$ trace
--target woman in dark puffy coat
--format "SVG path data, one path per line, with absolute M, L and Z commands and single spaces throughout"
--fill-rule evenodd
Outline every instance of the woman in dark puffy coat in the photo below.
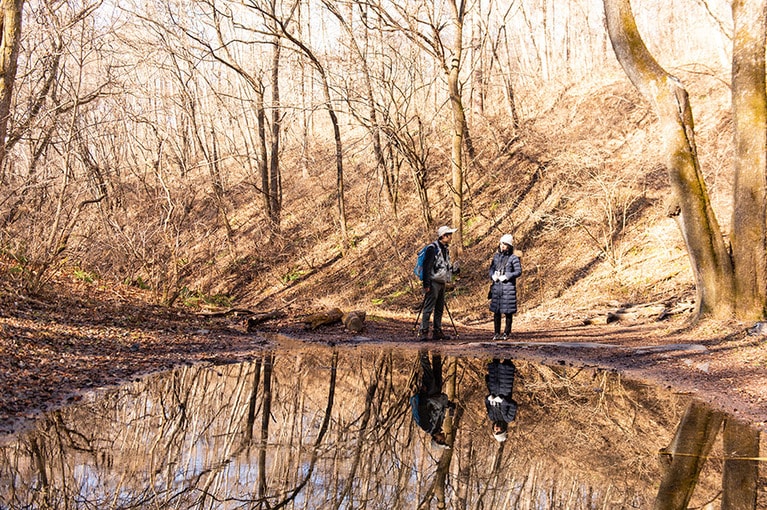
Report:
M 489 294 L 490 303 L 489 308 L 494 314 L 494 340 L 506 340 L 511 332 L 513 314 L 517 312 L 516 278 L 520 276 L 522 271 L 519 257 L 513 253 L 513 240 L 511 234 L 506 234 L 501 237 L 498 251 L 494 254 L 488 275 L 493 282 Z M 502 336 L 500 331 L 502 315 L 505 315 L 505 328 Z
M 493 437 L 499 442 L 505 441 L 507 437 L 508 424 L 515 421 L 517 413 L 518 403 L 512 398 L 513 386 L 516 372 L 516 368 L 512 361 L 508 359 L 501 360 L 494 359 L 487 366 L 487 372 L 485 377 L 488 394 L 485 399 L 485 403 L 488 417 L 491 422 Z

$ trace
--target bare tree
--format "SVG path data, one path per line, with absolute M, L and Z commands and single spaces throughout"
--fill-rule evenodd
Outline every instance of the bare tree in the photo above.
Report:
M 729 253 L 714 213 L 700 167 L 694 136 L 693 119 L 687 92 L 679 80 L 665 71 L 646 48 L 635 23 L 629 0 L 604 0 L 608 31 L 618 60 L 634 86 L 655 106 L 660 122 L 661 137 L 665 147 L 668 172 L 675 200 L 670 212 L 678 221 L 688 252 L 696 281 L 698 314 L 726 317 L 732 313 L 733 293 L 733 268 Z
M 255 1 L 248 2 L 249 7 L 262 14 L 273 23 L 274 30 L 298 49 L 300 53 L 307 57 L 319 75 L 325 107 L 329 115 L 333 131 L 333 137 L 335 149 L 336 177 L 336 200 L 342 244 L 345 250 L 349 243 L 348 238 L 347 219 L 344 184 L 343 155 L 343 145 L 338 117 L 331 95 L 330 79 L 325 66 L 311 46 L 294 33 L 291 27 L 292 18 L 298 4 L 298 0 L 287 7 L 287 13 L 284 18 L 277 13 L 274 5 L 266 7 Z
M 447 78 L 448 86 L 448 96 L 451 107 L 452 123 L 450 128 L 451 142 L 451 196 L 453 201 L 452 214 L 453 227 L 457 229 L 455 236 L 458 248 L 462 245 L 464 189 L 463 144 L 468 130 L 461 92 L 460 74 L 461 70 L 463 46 L 463 29 L 466 7 L 464 0 L 448 0 L 450 15 L 449 23 L 452 27 L 451 37 L 452 47 L 446 44 L 444 32 L 447 24 L 434 12 L 439 9 L 430 2 L 415 3 L 415 12 L 409 12 L 410 4 L 402 5 L 395 3 L 387 7 L 379 3 L 370 1 L 368 3 L 388 26 L 402 33 L 418 47 L 434 58 L 438 66 Z
M 364 85 L 364 93 L 363 100 L 367 108 L 367 119 L 363 119 L 363 115 L 354 115 L 370 133 L 377 168 L 381 174 L 381 180 L 387 196 L 396 217 L 397 211 L 397 202 L 398 188 L 396 166 L 391 159 L 386 157 L 381 134 L 382 129 L 379 122 L 370 67 L 362 46 L 358 42 L 356 33 L 351 24 L 341 13 L 334 2 L 327 0 L 323 0 L 323 6 L 336 17 L 349 38 L 352 49 L 357 57 L 362 74 Z M 362 43 L 366 46 L 368 41 L 369 33 L 367 18 L 367 7 L 361 4 L 360 8 L 364 30 Z M 352 114 L 354 114 L 351 98 L 347 96 L 347 100 L 350 104 Z

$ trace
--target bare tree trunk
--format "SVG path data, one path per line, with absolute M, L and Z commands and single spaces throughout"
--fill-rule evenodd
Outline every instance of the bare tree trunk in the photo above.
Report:
M 453 205 L 452 210 L 452 222 L 453 228 L 457 229 L 454 235 L 455 239 L 455 245 L 459 255 L 461 250 L 463 237 L 463 187 L 464 177 L 463 173 L 462 150 L 464 134 L 467 131 L 465 113 L 462 101 L 459 79 L 461 64 L 463 40 L 463 26 L 465 7 L 463 0 L 450 0 L 453 17 L 453 22 L 455 30 L 453 52 L 449 66 L 448 79 L 449 95 L 453 117 L 452 148 L 451 160 Z
M 519 128 L 520 122 L 515 99 L 513 82 L 511 78 L 510 53 L 511 55 L 508 39 L 508 33 L 504 25 L 499 32 L 497 37 L 492 46 L 493 57 L 498 63 L 500 67 L 502 65 L 498 51 L 498 47 L 503 39 L 507 60 L 509 64 L 505 72 L 502 72 L 502 77 L 506 91 L 505 95 L 512 122 L 512 126 L 515 131 Z
M 273 226 L 279 229 L 281 216 L 282 194 L 280 163 L 280 157 L 279 153 L 280 147 L 281 119 L 279 79 L 279 70 L 281 47 L 280 37 L 275 34 L 272 63 L 271 85 L 272 89 L 272 107 L 271 142 L 269 173 L 269 182 L 270 216 Z
M 17 61 L 22 31 L 22 17 L 24 0 L 2 0 L 2 18 L 0 18 L 2 37 L 0 41 L 0 167 L 5 162 L 7 131 L 13 93 L 13 89 L 17 68 Z
M 657 63 L 644 44 L 636 26 L 629 0 L 604 0 L 608 31 L 617 58 L 630 80 L 643 96 L 654 105 L 659 118 L 661 133 L 667 157 L 667 169 L 675 199 L 674 214 L 677 218 L 686 244 L 696 282 L 697 298 L 697 316 L 708 315 L 719 317 L 728 317 L 732 315 L 733 271 L 731 260 L 717 221 L 712 209 L 708 193 L 699 165 L 694 138 L 693 118 L 686 91 L 678 79 L 669 74 Z
M 735 274 L 735 313 L 738 318 L 759 320 L 765 318 L 767 299 L 767 166 L 767 98 L 765 72 L 766 11 L 767 7 L 765 0 L 734 0 L 732 4 L 734 27 L 732 67 L 732 99 L 735 153 L 735 174 L 732 221 L 730 240 Z
M 264 101 L 264 87 L 260 80 L 254 90 L 256 94 L 256 111 L 258 136 L 257 138 L 259 158 L 259 170 L 264 209 L 271 222 L 274 216 L 271 209 L 272 203 L 269 194 L 270 185 L 269 174 L 269 155 L 266 142 L 266 115 Z

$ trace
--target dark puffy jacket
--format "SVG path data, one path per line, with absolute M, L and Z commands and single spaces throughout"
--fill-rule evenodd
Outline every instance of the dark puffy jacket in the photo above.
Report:
M 494 282 L 491 289 L 490 296 L 490 302 L 489 309 L 494 313 L 517 313 L 517 305 L 516 278 L 520 276 L 522 271 L 519 257 L 512 253 L 499 251 L 495 253 L 488 273 L 491 280 L 494 273 L 497 271 L 504 273 L 508 279 L 504 282 Z
M 514 364 L 509 360 L 500 361 L 495 360 L 487 366 L 486 383 L 489 395 L 486 396 L 485 403 L 489 419 L 494 422 L 499 421 L 511 422 L 515 420 L 517 411 L 517 402 L 513 400 L 512 395 L 513 386 L 516 370 Z
M 506 396 L 511 397 L 516 372 L 516 368 L 512 361 L 508 360 L 499 361 L 494 359 L 487 367 L 487 373 L 485 379 L 488 392 L 492 395 L 501 396 Z

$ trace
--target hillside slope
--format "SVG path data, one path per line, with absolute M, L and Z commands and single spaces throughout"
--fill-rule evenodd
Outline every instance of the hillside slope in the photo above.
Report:
M 559 97 L 546 112 L 527 120 L 517 132 L 509 131 L 507 118 L 474 120 L 472 137 L 478 155 L 476 163 L 468 165 L 464 244 L 460 254 L 463 271 L 450 295 L 449 307 L 456 318 L 473 325 L 491 319 L 485 301 L 488 263 L 502 233 L 512 233 L 523 264 L 520 319 L 582 319 L 607 307 L 633 303 L 664 303 L 671 306 L 694 298 L 691 271 L 677 225 L 665 212 L 670 190 L 656 133 L 656 118 L 651 108 L 624 79 L 587 89 L 573 87 Z M 259 309 L 292 307 L 299 313 L 334 306 L 396 314 L 416 308 L 421 302 L 412 268 L 418 247 L 434 238 L 433 229 L 451 218 L 446 169 L 432 179 L 429 190 L 436 225 L 425 228 L 411 182 L 402 177 L 399 210 L 395 217 L 376 185 L 355 174 L 347 174 L 347 197 L 354 241 L 351 249 L 341 256 L 333 210 L 332 169 L 328 168 L 308 177 L 321 192 L 306 194 L 306 176 L 288 176 L 284 185 L 287 206 L 277 255 L 261 258 L 255 254 L 229 272 L 218 282 L 217 291 L 230 293 L 237 302 Z M 723 229 L 729 224 L 730 153 L 729 90 L 715 75 L 678 71 L 687 84 L 696 118 L 697 142 L 704 171 Z

